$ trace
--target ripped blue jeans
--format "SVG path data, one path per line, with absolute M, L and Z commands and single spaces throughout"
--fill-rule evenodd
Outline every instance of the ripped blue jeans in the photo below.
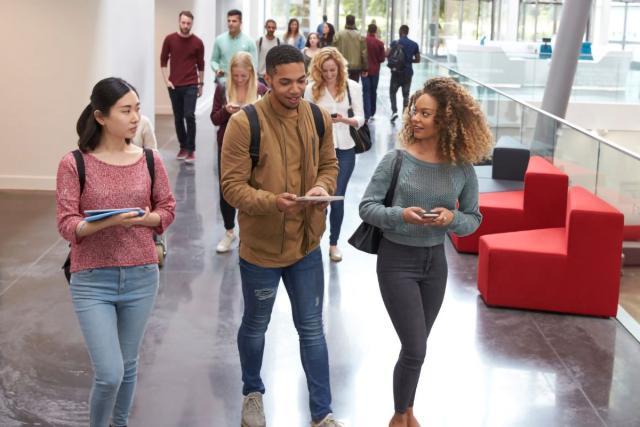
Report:
M 270 319 L 280 279 L 284 282 L 291 303 L 293 320 L 299 336 L 301 360 L 306 377 L 309 394 L 309 405 L 313 420 L 321 420 L 331 411 L 331 397 L 327 348 L 323 328 L 322 314 L 324 286 L 322 258 L 320 247 L 316 249 L 294 264 L 286 267 L 278 268 L 261 267 L 240 258 L 240 268 L 244 302 L 244 313 L 238 335 L 238 345 L 242 370 L 243 390 L 244 395 L 254 392 L 265 393 L 265 387 L 260 375 L 265 342 L 265 335 Z

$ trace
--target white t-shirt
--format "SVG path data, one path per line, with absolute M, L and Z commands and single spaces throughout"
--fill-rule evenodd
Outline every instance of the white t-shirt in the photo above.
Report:
M 348 118 L 349 99 L 346 93 L 341 101 L 335 101 L 326 87 L 325 87 L 319 99 L 314 100 L 312 96 L 312 90 L 313 82 L 309 81 L 306 88 L 304 98 L 315 103 L 329 112 L 330 114 L 337 113 Z M 361 86 L 358 82 L 348 79 L 348 85 L 352 100 L 352 108 L 354 113 L 354 117 L 357 121 L 359 129 L 365 123 L 363 105 L 363 99 Z M 333 129 L 334 147 L 343 150 L 353 148 L 355 144 L 350 134 L 349 125 L 342 123 L 333 123 Z
M 256 47 L 258 54 L 258 76 L 264 76 L 266 72 L 266 56 L 269 50 L 274 47 L 278 45 L 278 38 L 274 37 L 271 41 L 266 36 L 262 36 L 262 45 L 260 48 L 260 37 L 256 42 Z

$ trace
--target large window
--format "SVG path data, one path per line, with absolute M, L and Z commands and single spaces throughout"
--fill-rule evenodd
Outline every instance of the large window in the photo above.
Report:
M 480 40 L 484 37 L 491 39 L 493 35 L 493 28 L 494 0 L 442 0 L 440 7 L 440 24 L 441 26 L 440 35 L 446 39 Z
M 612 1 L 609 19 L 609 43 L 620 44 L 623 50 L 629 50 L 630 45 L 637 47 L 636 45 L 640 44 L 640 1 L 636 0 L 629 0 L 625 1 Z
M 518 35 L 518 40 L 529 41 L 539 41 L 544 37 L 551 37 L 555 35 L 557 31 L 561 16 L 562 0 L 520 0 Z

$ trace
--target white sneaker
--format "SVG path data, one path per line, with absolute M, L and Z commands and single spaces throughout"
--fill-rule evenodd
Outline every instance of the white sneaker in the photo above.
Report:
M 343 257 L 341 252 L 337 246 L 330 246 L 329 254 L 330 260 L 334 262 L 338 262 L 342 261 Z
M 259 392 L 253 392 L 244 397 L 242 406 L 241 427 L 266 427 L 266 422 L 264 414 L 264 409 L 262 399 L 262 394 Z
M 232 230 L 231 232 L 227 231 L 216 247 L 216 251 L 219 253 L 224 253 L 230 251 L 232 243 L 236 240 L 236 235 L 235 235 Z
M 336 420 L 333 416 L 333 414 L 329 413 L 324 419 L 317 423 L 312 421 L 311 423 L 311 427 L 344 427 L 344 424 Z

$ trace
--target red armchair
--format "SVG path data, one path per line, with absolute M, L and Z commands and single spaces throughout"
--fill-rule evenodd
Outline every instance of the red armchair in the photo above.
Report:
M 623 214 L 582 187 L 572 187 L 568 194 L 566 222 L 564 227 L 495 234 L 481 237 L 478 264 L 478 289 L 487 305 L 599 316 L 616 316 L 619 294 L 621 254 L 623 234 Z
M 530 158 L 525 177 L 524 190 L 503 192 L 481 193 L 479 197 L 479 209 L 483 216 L 482 224 L 473 234 L 462 237 L 449 233 L 453 246 L 460 252 L 478 253 L 478 240 L 482 235 L 562 226 L 565 218 L 566 201 L 568 184 L 568 176 L 555 167 L 542 157 L 534 156 Z

